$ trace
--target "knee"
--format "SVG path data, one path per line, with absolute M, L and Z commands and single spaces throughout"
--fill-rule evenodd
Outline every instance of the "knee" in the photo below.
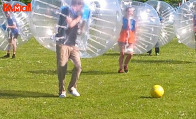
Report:
M 133 55 L 133 53 L 128 54 L 129 57 L 132 57 Z
M 120 55 L 122 57 L 124 57 L 125 53 L 123 52 L 121 52 Z
M 81 72 L 82 70 L 82 69 L 81 65 L 75 65 L 75 69 L 76 71 Z
M 57 67 L 60 68 L 64 68 L 66 64 L 61 62 L 57 62 Z

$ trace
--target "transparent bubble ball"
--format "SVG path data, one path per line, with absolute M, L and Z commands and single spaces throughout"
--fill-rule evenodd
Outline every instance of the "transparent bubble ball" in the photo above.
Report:
M 125 10 L 127 7 L 131 7 L 135 8 L 134 15 L 134 17 L 133 17 L 136 21 L 135 41 L 133 48 L 134 55 L 135 54 L 142 54 L 147 52 L 153 48 L 157 42 L 159 37 L 160 29 L 160 21 L 157 13 L 155 9 L 151 6 L 145 3 L 133 1 L 134 2 L 127 1 L 125 2 L 121 2 L 121 8 L 123 16 L 125 15 Z M 112 50 L 118 51 L 117 50 L 119 51 L 118 44 L 117 42 Z M 125 47 L 125 51 L 128 51 L 126 48 Z M 129 52 L 125 52 L 127 53 Z
M 178 39 L 178 40 L 187 46 L 191 48 L 195 48 L 196 47 L 195 40 L 195 34 L 194 25 L 195 27 L 196 25 L 196 1 L 192 0 L 188 1 L 181 5 L 177 11 L 174 27 L 175 27 L 175 32 Z M 194 24 L 195 21 L 195 25 Z
M 159 16 L 161 24 L 161 31 L 159 36 L 158 43 L 159 44 L 155 45 L 159 47 L 164 45 L 170 42 L 175 36 L 174 27 L 174 23 L 176 12 L 174 8 L 172 6 L 167 3 L 163 1 L 147 1 L 146 3 L 152 6 L 157 12 Z
M 83 31 L 78 33 L 76 42 L 78 42 L 76 46 L 80 49 L 80 53 L 82 58 L 89 58 L 98 56 L 104 53 L 113 46 L 120 31 L 120 29 L 117 29 L 121 26 L 120 23 L 121 13 L 118 0 L 84 0 L 85 6 L 84 4 L 83 11 L 83 18 L 79 24 L 80 27 L 80 23 L 84 23 L 83 26 L 84 30 Z M 56 41 L 59 39 L 55 37 L 55 34 L 57 34 L 57 29 L 62 26 L 58 26 L 59 17 L 61 13 L 60 9 L 64 6 L 66 6 L 70 7 L 71 0 L 34 0 L 30 3 L 32 3 L 32 11 L 30 16 L 31 20 L 31 25 L 32 31 L 37 41 L 42 45 L 48 49 L 55 51 L 56 49 Z
M 22 12 L 10 12 L 10 15 L 14 22 L 15 20 L 16 24 L 16 25 L 19 32 L 19 35 L 17 39 L 17 46 L 19 46 L 27 42 L 32 36 L 32 34 L 30 30 L 30 26 L 29 22 L 28 13 L 26 12 L 20 11 Z M 0 39 L 0 50 L 7 50 L 8 44 L 8 33 L 6 29 L 7 23 L 7 18 L 6 18 L 2 8 L 2 6 L 0 6 L 0 22 L 1 28 L 0 28 L 2 33 Z M 18 3 L 18 4 L 22 6 L 26 6 L 25 4 L 20 2 L 15 1 L 12 1 L 8 2 L 12 7 Z
M 6 18 L 4 14 L 2 6 L 0 6 L 0 50 L 7 50 L 8 40 L 7 42 L 8 36 L 6 29 Z

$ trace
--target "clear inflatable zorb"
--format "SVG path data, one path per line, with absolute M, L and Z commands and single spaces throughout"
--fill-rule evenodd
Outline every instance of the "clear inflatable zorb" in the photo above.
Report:
M 83 58 L 89 58 L 98 56 L 104 53 L 113 46 L 118 35 L 120 30 L 120 19 L 121 21 L 119 2 L 118 0 L 84 0 L 82 19 L 78 25 L 79 26 L 78 30 L 76 43 L 80 50 L 81 56 Z M 68 26 L 59 26 L 58 23 L 60 15 L 62 15 L 61 11 L 62 7 L 70 7 L 71 0 L 33 0 L 31 5 L 32 5 L 31 21 L 32 31 L 36 39 L 40 44 L 49 49 L 55 51 L 56 49 L 56 42 L 61 38 L 57 36 L 56 36 L 58 28 L 63 28 L 67 30 Z
M 61 0 L 32 0 L 31 3 L 31 11 L 32 9 L 30 16 L 29 14 L 30 20 L 30 24 L 33 35 L 39 43 L 48 49 L 55 51 L 56 49 L 55 43 L 56 43 L 55 39 L 54 37 L 56 33 L 56 29 L 58 29 L 58 26 L 57 26 L 60 10 L 60 8 L 62 4 Z
M 196 2 L 195 0 L 192 0 L 188 1 L 181 5 L 177 11 L 175 22 L 175 30 L 177 37 L 182 43 L 191 48 L 196 48 L 195 40 L 196 24 Z
M 2 5 L 0 5 L 0 23 L 1 25 L 5 22 L 6 18 L 4 14 Z
M 159 37 L 158 44 L 155 45 L 158 47 L 162 46 L 170 42 L 175 37 L 174 28 L 174 20 L 176 13 L 175 9 L 170 5 L 167 3 L 163 1 L 147 1 L 146 3 L 152 6 L 157 12 L 159 16 L 161 24 L 161 31 Z
M 30 29 L 29 16 L 28 18 L 29 12 L 26 12 L 22 11 L 20 12 L 12 12 L 13 18 L 16 20 L 18 29 L 19 30 L 19 34 L 21 38 L 22 39 L 18 40 L 18 44 L 22 44 L 26 42 L 32 38 L 32 34 Z M 12 1 L 8 3 L 12 4 L 10 5 L 13 6 L 17 4 L 19 4 L 21 6 L 27 6 L 27 5 L 21 2 L 16 1 Z
M 6 50 L 7 47 L 4 47 L 4 42 L 6 41 L 4 39 L 6 39 L 6 35 L 4 31 L 2 28 L 0 28 L 0 48 L 1 50 Z M 7 42 L 6 42 L 7 43 Z M 8 45 L 8 44 L 7 44 Z
M 7 40 L 8 38 L 8 34 L 6 30 L 6 18 L 3 11 L 2 6 L 0 6 L 0 50 L 6 50 L 8 44 Z
M 136 54 L 140 54 L 148 52 L 148 51 L 154 47 L 158 40 L 158 38 L 160 30 L 160 21 L 157 13 L 154 9 L 154 8 L 149 5 L 148 4 L 134 1 L 133 2 L 127 1 L 121 3 L 122 14 L 124 14 L 126 8 L 130 7 L 135 9 L 133 18 L 136 22 L 135 29 L 135 42 L 133 45 L 133 53 Z M 118 45 L 117 44 L 114 46 L 114 50 L 118 49 Z M 127 48 L 125 48 L 125 52 L 128 53 L 129 53 L 129 49 Z
M 19 46 L 27 42 L 32 36 L 30 29 L 29 23 L 28 16 L 27 12 L 22 12 L 24 11 L 17 12 L 18 11 L 14 12 L 9 12 L 10 15 L 12 19 L 16 24 L 16 26 L 19 32 L 19 37 L 17 39 L 17 46 Z M 7 50 L 8 44 L 8 39 L 10 39 L 8 35 L 8 31 L 6 27 L 7 25 L 7 17 L 6 19 L 5 14 L 2 10 L 2 5 L 0 11 L 1 12 L 0 15 L 1 33 L 2 32 L 0 39 L 0 49 L 3 50 Z M 21 5 L 22 6 L 27 6 L 23 3 L 15 1 L 10 1 L 12 2 L 8 2 L 12 7 L 17 4 Z

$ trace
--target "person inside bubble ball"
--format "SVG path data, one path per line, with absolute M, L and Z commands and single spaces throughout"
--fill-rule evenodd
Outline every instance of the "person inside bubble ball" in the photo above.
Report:
M 155 45 L 155 55 L 158 56 L 159 56 L 160 50 L 159 46 L 159 42 L 157 40 L 157 43 Z M 160 16 L 160 12 L 158 12 L 159 18 L 161 23 L 163 23 L 163 19 L 161 15 Z M 147 52 L 151 57 L 152 54 L 152 49 Z
M 120 34 L 120 38 L 119 36 L 118 42 L 120 50 L 119 64 L 119 68 L 118 73 L 122 73 L 126 72 L 127 74 L 128 70 L 128 64 L 133 55 L 133 44 L 135 41 L 135 24 L 136 22 L 133 17 L 135 9 L 136 8 L 131 7 L 127 7 L 129 8 L 126 8 L 126 13 L 124 17 L 123 18 L 123 23 L 122 28 Z M 129 49 L 128 55 L 125 60 L 124 62 L 125 53 L 125 46 L 128 50 Z M 123 66 L 123 61 L 124 63 L 124 67 Z M 124 70 L 123 72 L 123 67 L 124 69 Z
M 13 49 L 13 53 L 12 58 L 15 58 L 16 50 L 16 44 L 18 35 L 19 35 L 16 23 L 11 17 L 9 12 L 5 12 L 5 15 L 7 19 L 7 26 L 6 26 L 8 33 L 8 42 L 9 42 L 7 50 L 7 55 L 4 56 L 4 58 L 9 58 L 10 56 L 10 50 L 12 45 Z
M 77 46 L 78 46 L 80 51 L 86 51 L 87 49 L 88 41 L 88 37 L 87 33 L 89 30 L 89 24 L 91 12 L 89 6 L 85 4 L 83 5 L 82 14 L 82 18 L 78 25 L 78 37 L 76 41 Z
M 193 22 L 194 26 L 194 27 L 195 37 L 196 35 L 196 14 L 194 14 Z
M 84 4 L 83 0 L 73 0 L 71 1 L 71 5 L 70 7 L 66 6 L 61 7 L 61 13 L 60 15 L 58 24 L 59 28 L 58 29 L 58 34 L 57 32 L 56 37 L 58 39 L 56 42 L 56 48 L 57 68 L 59 85 L 59 97 L 62 98 L 66 97 L 66 91 L 64 85 L 65 76 L 67 72 L 67 65 L 69 58 L 74 64 L 74 68 L 72 72 L 72 75 L 71 80 L 68 87 L 67 92 L 73 95 L 74 96 L 80 96 L 80 95 L 77 90 L 77 86 L 76 84 L 81 72 L 81 65 L 80 54 L 79 49 L 75 46 L 77 37 L 78 24 L 80 21 L 82 17 L 82 11 L 81 13 Z
M 195 34 L 194 33 L 195 37 L 195 52 L 196 50 L 196 14 L 194 14 L 193 19 L 194 32 Z

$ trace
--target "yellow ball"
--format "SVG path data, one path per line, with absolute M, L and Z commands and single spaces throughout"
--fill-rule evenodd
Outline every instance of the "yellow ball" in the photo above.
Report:
M 151 96 L 155 98 L 161 98 L 162 97 L 164 93 L 164 88 L 163 90 L 162 86 L 158 85 L 154 85 L 152 89 L 151 90 Z

